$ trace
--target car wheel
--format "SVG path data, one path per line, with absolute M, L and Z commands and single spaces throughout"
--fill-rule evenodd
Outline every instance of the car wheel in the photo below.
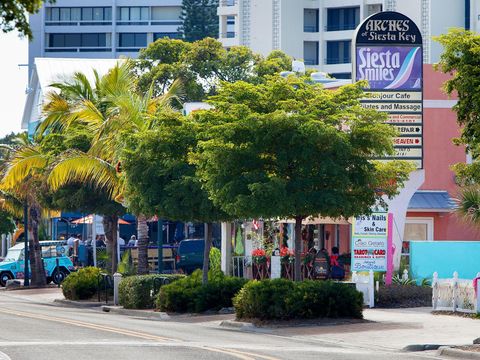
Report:
M 58 285 L 59 284 L 61 284 L 65 279 L 68 274 L 63 270 L 61 269 L 57 269 L 53 272 L 52 276 L 53 282 Z
M 9 273 L 5 272 L 1 274 L 0 275 L 0 286 L 5 287 L 8 280 L 14 279 L 13 278 L 13 276 Z

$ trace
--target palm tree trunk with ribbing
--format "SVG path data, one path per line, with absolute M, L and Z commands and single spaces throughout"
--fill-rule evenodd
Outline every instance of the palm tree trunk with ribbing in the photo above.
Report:
M 28 224 L 29 246 L 30 269 L 31 275 L 31 286 L 46 286 L 46 277 L 44 265 L 41 254 L 41 247 L 39 242 L 38 229 L 40 221 L 40 209 L 34 205 L 29 208 L 29 220 Z
M 113 275 L 117 270 L 118 261 L 117 246 L 117 237 L 118 219 L 118 215 L 103 215 L 103 224 L 105 235 L 106 244 L 107 250 L 107 269 L 110 269 Z
M 147 220 L 145 215 L 137 215 L 137 225 L 138 247 L 138 271 L 137 269 L 138 274 L 149 274 L 148 259 L 148 245 L 149 241 L 148 232 L 148 227 Z
M 304 217 L 302 216 L 296 216 L 295 219 L 295 245 L 294 254 L 295 258 L 294 267 L 294 277 L 295 281 L 301 281 L 302 279 L 301 270 L 301 253 L 302 231 L 302 221 Z
M 208 282 L 209 260 L 210 249 L 212 245 L 212 223 L 208 222 L 204 224 L 205 241 L 204 254 L 203 266 L 202 271 L 202 283 L 205 284 Z

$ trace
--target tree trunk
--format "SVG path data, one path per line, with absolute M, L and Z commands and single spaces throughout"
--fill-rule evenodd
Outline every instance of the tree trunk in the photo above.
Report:
M 294 277 L 295 281 L 300 281 L 302 280 L 301 271 L 301 253 L 302 231 L 302 221 L 304 217 L 302 216 L 296 216 L 295 219 L 295 246 L 294 253 L 295 257 L 294 268 Z
M 149 241 L 148 232 L 148 226 L 147 221 L 145 215 L 137 215 L 137 225 L 138 247 L 138 274 L 149 274 L 148 259 L 148 245 Z
M 212 223 L 208 222 L 204 224 L 205 241 L 204 254 L 204 256 L 202 274 L 202 283 L 205 284 L 208 282 L 209 260 L 210 249 L 212 244 Z
M 40 219 L 40 209 L 34 205 L 29 208 L 28 234 L 29 236 L 29 253 L 30 263 L 31 285 L 34 286 L 46 286 L 46 277 L 44 265 L 43 260 L 41 254 L 41 247 L 39 241 L 38 230 Z
M 107 256 L 108 260 L 107 265 L 107 269 L 111 269 L 113 275 L 117 270 L 118 261 L 117 248 L 117 239 L 118 219 L 118 215 L 103 215 L 103 224 L 107 249 Z

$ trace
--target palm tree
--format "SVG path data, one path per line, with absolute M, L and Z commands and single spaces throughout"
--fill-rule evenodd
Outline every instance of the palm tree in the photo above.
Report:
M 30 240 L 29 247 L 31 274 L 31 284 L 35 286 L 41 286 L 46 285 L 46 281 L 44 265 L 41 256 L 41 249 L 39 241 L 38 231 L 41 220 L 41 210 L 39 198 L 40 192 L 45 179 L 45 172 L 49 162 L 49 157 L 42 152 L 39 145 L 31 142 L 26 138 L 22 138 L 18 145 L 11 147 L 7 157 L 2 165 L 2 176 L 0 187 L 2 190 L 2 202 L 4 206 L 20 201 L 25 204 L 28 204 L 28 213 L 29 219 L 27 232 Z
M 474 224 L 472 225 L 480 226 L 480 185 L 472 185 L 463 189 L 460 194 L 460 198 L 456 200 L 457 204 L 456 212 L 464 219 L 468 222 Z
M 152 89 L 145 94 L 139 94 L 136 90 L 136 79 L 129 61 L 113 67 L 106 76 L 100 77 L 95 72 L 95 83 L 91 85 L 85 75 L 80 73 L 75 74 L 71 81 L 51 85 L 60 90 L 60 93 L 51 93 L 48 101 L 44 108 L 45 120 L 38 129 L 39 137 L 47 131 L 68 131 L 70 127 L 84 126 L 93 134 L 92 146 L 88 152 L 69 151 L 61 155 L 49 176 L 48 181 L 53 191 L 70 182 L 86 182 L 106 191 L 112 199 L 123 202 L 120 156 L 123 147 L 122 132 L 139 132 L 156 126 L 156 118 L 159 111 L 170 110 L 172 101 L 177 100 L 181 85 L 176 81 L 164 95 L 154 98 Z M 137 220 L 139 243 L 139 263 L 138 270 L 140 274 L 148 272 L 148 228 L 145 215 L 137 214 Z M 112 271 L 116 271 L 117 261 L 116 246 L 118 217 L 105 215 L 104 225 L 108 248 L 111 249 Z

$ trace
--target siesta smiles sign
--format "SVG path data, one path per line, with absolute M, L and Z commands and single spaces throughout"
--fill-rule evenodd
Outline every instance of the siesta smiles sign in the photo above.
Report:
M 422 58 L 421 47 L 357 47 L 356 52 L 357 73 L 356 80 L 368 80 L 371 90 L 420 90 L 421 86 Z
M 422 128 L 423 106 L 423 49 L 421 33 L 415 23 L 403 14 L 395 12 L 381 12 L 371 16 L 358 26 L 355 34 L 353 48 L 353 76 L 356 81 L 366 80 L 368 84 L 366 96 L 361 102 L 362 107 L 388 113 L 388 118 L 387 122 L 399 128 L 399 137 L 394 139 L 395 156 L 386 158 L 392 159 L 413 160 L 421 169 L 423 154 Z M 401 130 L 415 122 L 416 131 L 401 132 Z

